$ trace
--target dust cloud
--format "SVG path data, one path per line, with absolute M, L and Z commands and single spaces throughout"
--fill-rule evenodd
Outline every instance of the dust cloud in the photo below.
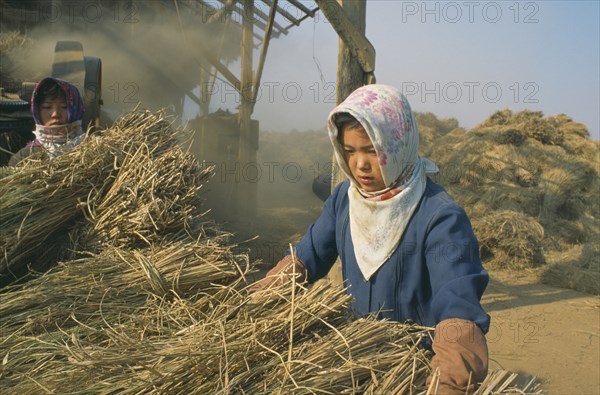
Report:
M 90 1 L 76 2 L 31 2 L 28 9 L 20 3 L 4 2 L 13 4 L 15 15 L 4 15 L 2 31 L 18 30 L 32 41 L 30 45 L 10 52 L 16 63 L 15 77 L 20 80 L 34 82 L 50 74 L 56 41 L 80 41 L 85 56 L 100 58 L 102 62 L 102 124 L 107 126 L 120 115 L 138 106 L 153 110 L 165 107 L 180 117 L 184 109 L 184 97 L 198 96 L 198 88 L 210 67 L 203 54 L 203 50 L 218 58 L 238 75 L 241 33 L 239 25 L 222 17 L 211 23 L 202 23 L 214 16 L 216 12 L 190 8 L 180 1 L 177 9 L 174 2 L 144 1 Z M 313 177 L 330 166 L 331 152 L 324 130 L 309 135 L 270 133 L 260 137 L 256 167 L 262 172 L 258 179 L 258 217 L 245 229 L 244 236 L 260 235 L 257 241 L 242 246 L 253 248 L 250 256 L 270 264 L 280 259 L 289 241 L 295 240 L 320 213 L 322 203 L 311 191 Z M 219 108 L 219 94 L 212 98 L 211 108 Z M 200 112 L 201 105 L 191 100 Z
M 3 32 L 11 28 L 19 30 L 33 41 L 30 48 L 13 51 L 12 55 L 19 66 L 15 77 L 23 81 L 35 81 L 51 73 L 56 41 L 78 41 L 82 44 L 85 56 L 100 58 L 102 62 L 102 88 L 103 109 L 113 120 L 116 115 L 133 108 L 138 104 L 147 109 L 170 108 L 175 112 L 181 112 L 184 96 L 200 85 L 201 71 L 210 69 L 210 65 L 203 59 L 203 50 L 221 58 L 224 63 L 232 62 L 239 57 L 239 45 L 240 29 L 234 23 L 227 23 L 224 17 L 210 24 L 198 23 L 211 16 L 181 6 L 178 13 L 173 4 L 155 1 L 133 2 L 82 1 L 76 2 L 42 2 L 29 9 L 16 9 L 3 18 Z

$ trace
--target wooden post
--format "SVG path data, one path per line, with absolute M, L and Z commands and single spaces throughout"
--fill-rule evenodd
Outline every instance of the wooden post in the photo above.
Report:
M 201 69 L 201 99 L 202 103 L 200 107 L 203 116 L 209 114 L 210 102 L 217 75 L 217 68 L 210 63 L 210 61 L 201 61 L 204 66 L 202 71 Z M 218 61 L 221 57 L 221 56 L 231 19 L 230 12 L 224 15 L 225 20 L 221 37 L 216 57 Z M 229 1 L 228 4 L 232 2 Z
M 337 75 L 337 95 L 336 100 L 338 105 L 351 93 L 356 89 L 368 83 L 369 79 L 368 74 L 364 72 L 359 62 L 343 39 L 340 36 L 339 40 Z M 346 14 L 352 23 L 359 31 L 364 36 L 366 29 L 366 1 L 360 0 L 338 0 Z M 343 281 L 341 266 L 341 261 L 338 259 L 329 273 L 328 277 L 333 283 L 342 285 Z M 332 166 L 333 172 L 333 177 L 332 190 L 339 183 L 346 179 L 344 173 L 340 170 L 338 166 Z M 335 156 L 333 156 L 331 161 L 336 162 Z
M 203 116 L 209 115 L 209 109 L 212 91 L 213 87 L 210 85 L 211 81 L 211 65 L 207 62 L 203 61 L 200 70 L 200 102 L 199 106 L 200 112 Z
M 240 132 L 239 139 L 238 171 L 240 172 L 240 176 L 239 181 L 233 190 L 233 197 L 232 201 L 236 207 L 236 214 L 242 223 L 255 217 L 257 203 L 256 199 L 257 195 L 253 189 L 257 187 L 256 183 L 249 182 L 242 177 L 244 166 L 250 162 L 251 157 L 251 152 L 250 137 L 252 132 L 251 117 L 253 106 L 253 53 L 254 43 L 253 32 L 255 13 L 254 0 L 243 0 L 244 10 L 242 25 L 241 64 L 241 75 L 239 91 L 240 93 L 240 104 L 238 118 Z
M 261 46 L 261 50 L 258 64 L 254 79 L 254 90 L 252 100 L 253 109 L 256 102 L 260 86 L 261 79 L 264 65 L 270 41 L 273 26 L 277 9 L 278 0 L 274 0 L 271 6 L 267 27 L 264 34 L 263 40 Z
M 337 69 L 337 104 L 341 103 L 346 97 L 356 89 L 368 83 L 368 75 L 363 70 L 356 56 L 353 56 L 351 51 L 342 38 L 339 38 L 338 64 Z M 366 1 L 358 0 L 339 0 L 346 14 L 356 28 L 364 35 L 366 30 Z

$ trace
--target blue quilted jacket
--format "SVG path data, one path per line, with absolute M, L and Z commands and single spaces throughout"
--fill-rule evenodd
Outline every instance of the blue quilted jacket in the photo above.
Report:
M 309 279 L 311 283 L 325 276 L 339 255 L 341 259 L 343 275 L 348 291 L 354 297 L 353 310 L 360 315 L 375 313 L 380 317 L 402 322 L 409 320 L 425 326 L 434 326 L 441 321 L 450 318 L 459 318 L 475 322 L 486 334 L 489 328 L 490 319 L 479 303 L 488 282 L 488 273 L 483 269 L 479 256 L 479 246 L 466 213 L 441 187 L 428 179 L 425 192 L 404 233 L 397 249 L 385 264 L 367 282 L 362 276 L 355 257 L 349 222 L 349 200 L 347 194 L 350 182 L 346 181 L 339 185 L 325 203 L 323 213 L 308 229 L 302 240 L 295 246 L 297 257 L 307 266 Z

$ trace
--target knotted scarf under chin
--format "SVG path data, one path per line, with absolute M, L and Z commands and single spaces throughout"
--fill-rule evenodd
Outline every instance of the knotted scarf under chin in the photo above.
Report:
M 81 125 L 81 121 L 77 121 L 72 123 L 63 125 L 52 126 L 36 125 L 36 128 L 34 132 L 37 141 L 52 154 L 56 154 L 57 149 L 63 147 L 72 147 L 79 144 L 84 135 Z

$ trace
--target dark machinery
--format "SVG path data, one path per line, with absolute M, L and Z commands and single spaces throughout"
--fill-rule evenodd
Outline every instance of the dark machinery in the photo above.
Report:
M 233 225 L 246 217 L 252 218 L 256 215 L 258 182 L 261 176 L 261 169 L 257 162 L 259 127 L 258 121 L 252 119 L 249 138 L 240 140 L 240 127 L 238 121 L 238 114 L 219 110 L 213 113 L 197 118 L 189 122 L 189 126 L 197 131 L 192 146 L 192 152 L 200 158 L 206 166 L 214 166 L 214 177 L 208 182 L 206 187 L 209 192 L 205 196 L 207 200 L 207 207 L 211 207 L 211 216 L 221 222 L 225 221 Z M 246 143 L 247 160 L 239 161 L 240 141 Z
M 99 126 L 100 107 L 102 103 L 101 96 L 102 67 L 100 58 L 84 56 L 82 43 L 74 41 L 60 41 L 56 43 L 51 75 L 69 82 L 78 88 L 84 100 L 85 110 L 82 121 L 82 126 L 86 131 L 89 127 L 92 132 Z M 6 166 L 12 153 L 16 152 L 34 138 L 33 131 L 35 127 L 29 103 L 36 82 L 23 82 L 19 85 L 15 84 L 0 87 L 0 166 Z

